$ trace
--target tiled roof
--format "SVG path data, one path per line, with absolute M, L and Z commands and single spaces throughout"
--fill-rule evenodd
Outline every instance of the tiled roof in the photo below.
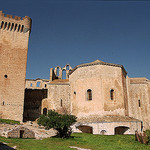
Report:
M 80 118 L 77 120 L 78 122 L 83 123 L 92 123 L 96 122 L 94 123 L 98 122 L 96 123 L 101 122 L 132 122 L 135 121 L 133 122 L 138 121 L 139 123 L 140 120 L 130 117 L 126 116 L 114 115 L 100 116 L 97 115 L 93 116 L 91 114 L 91 116 Z

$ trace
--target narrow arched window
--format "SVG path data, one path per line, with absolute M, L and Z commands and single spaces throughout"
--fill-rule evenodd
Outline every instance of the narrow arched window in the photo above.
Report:
M 14 23 L 12 23 L 10 30 L 11 32 L 14 27 Z
M 1 24 L 1 28 L 5 27 L 4 26 L 4 21 L 2 21 Z
M 66 70 L 63 70 L 62 73 L 62 79 L 66 79 Z
M 17 28 L 17 24 L 15 24 L 14 30 L 15 32 Z
M 62 99 L 61 100 L 61 108 L 63 106 Z
M 59 71 L 60 71 L 59 67 L 57 67 L 56 74 L 58 77 L 59 75 Z
M 89 89 L 87 91 L 87 100 L 92 100 L 92 91 L 93 90 Z
M 23 33 L 24 25 L 22 25 L 21 29 L 21 33 L 22 31 Z
M 11 25 L 9 21 L 7 28 L 7 30 L 9 30 Z
M 141 107 L 141 103 L 139 99 L 138 102 L 139 107 Z
M 19 32 L 21 27 L 21 25 L 19 24 L 17 32 Z
M 7 26 L 7 22 L 5 22 L 4 28 L 5 30 Z
M 36 87 L 40 87 L 40 82 L 37 82 Z
M 112 88 L 110 91 L 110 99 L 113 100 L 114 100 L 114 90 Z

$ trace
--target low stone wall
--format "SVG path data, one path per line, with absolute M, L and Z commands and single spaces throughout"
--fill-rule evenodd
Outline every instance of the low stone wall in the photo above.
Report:
M 7 137 L 14 138 L 35 138 L 35 133 L 27 128 L 23 127 L 24 126 L 20 126 L 18 127 L 13 129 L 7 133 Z
M 125 122 L 101 122 L 85 123 L 78 123 L 73 126 L 72 125 L 73 132 L 85 132 L 89 134 L 89 128 L 91 132 L 90 133 L 94 134 L 112 135 L 119 134 L 135 134 L 135 131 L 141 132 L 141 122 L 139 121 L 129 121 Z M 87 130 L 87 132 L 86 132 L 85 127 Z M 85 130 L 82 130 L 83 129 Z

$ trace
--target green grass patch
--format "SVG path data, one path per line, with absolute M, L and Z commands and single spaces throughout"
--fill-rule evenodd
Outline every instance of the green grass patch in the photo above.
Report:
M 20 122 L 18 121 L 6 119 L 0 119 L 0 123 L 11 124 L 20 124 Z
M 148 145 L 140 144 L 139 142 L 135 141 L 135 136 L 133 135 L 114 135 L 110 136 L 102 135 L 95 135 L 83 133 L 75 133 L 71 135 L 75 138 L 64 139 L 56 138 L 49 138 L 41 140 L 29 139 L 9 139 L 2 137 L 0 137 L 0 141 L 8 143 L 9 146 L 17 146 L 17 150 L 75 150 L 70 148 L 69 147 L 69 146 L 73 146 L 77 147 L 90 149 L 93 150 L 150 150 L 150 145 Z

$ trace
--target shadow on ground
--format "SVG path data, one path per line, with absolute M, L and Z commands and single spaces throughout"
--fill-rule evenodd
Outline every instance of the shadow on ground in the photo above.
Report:
M 0 150 L 16 150 L 14 148 L 10 147 L 9 146 L 5 144 L 0 142 Z

